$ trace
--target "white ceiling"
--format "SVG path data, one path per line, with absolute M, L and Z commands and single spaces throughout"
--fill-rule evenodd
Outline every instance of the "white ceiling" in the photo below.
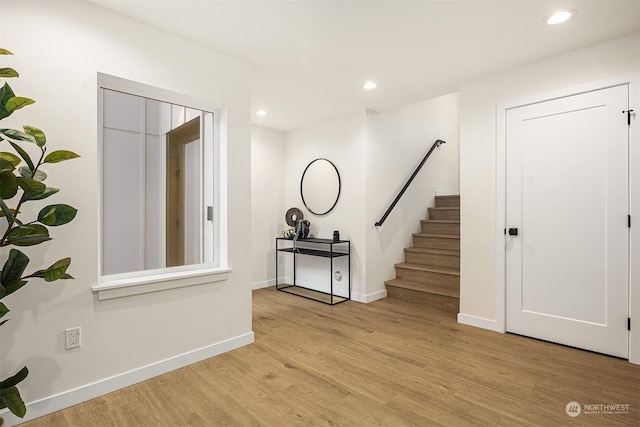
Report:
M 264 109 L 269 113 L 263 117 L 252 116 L 254 123 L 285 131 L 336 115 L 364 108 L 382 112 L 458 90 L 461 81 L 563 52 L 640 31 L 640 0 L 535 1 L 515 0 L 490 1 L 482 0 L 379 1 L 375 2 L 353 0 L 331 1 L 311 1 L 117 0 L 87 0 L 99 5 L 200 43 L 251 64 L 254 69 L 252 110 Z M 554 28 L 541 23 L 543 18 L 554 11 L 567 8 L 577 10 L 577 17 Z M 361 86 L 368 79 L 377 81 L 378 89 L 366 92 Z

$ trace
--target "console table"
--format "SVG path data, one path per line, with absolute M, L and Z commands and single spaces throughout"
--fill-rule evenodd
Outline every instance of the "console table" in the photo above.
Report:
M 351 274 L 350 251 L 350 240 L 338 240 L 315 238 L 299 239 L 295 242 L 291 239 L 279 237 L 275 241 L 276 251 L 276 289 L 285 292 L 331 305 L 334 305 L 351 299 Z M 329 283 L 328 292 L 321 291 L 304 286 L 297 283 L 297 256 L 308 256 L 326 258 L 329 262 Z M 342 276 L 348 281 L 348 297 L 334 294 L 333 270 L 334 258 L 347 257 L 348 267 L 348 274 Z M 279 277 L 278 270 L 280 253 L 284 253 L 291 254 L 293 258 L 293 283 L 279 283 Z

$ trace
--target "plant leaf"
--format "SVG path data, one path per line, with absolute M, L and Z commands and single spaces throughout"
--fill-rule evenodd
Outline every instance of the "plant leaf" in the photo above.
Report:
M 9 142 L 16 151 L 20 156 L 26 162 L 29 169 L 33 170 L 34 169 L 34 165 L 29 155 L 20 146 L 13 142 L 9 141 Z
M 5 295 L 9 295 L 13 293 L 28 283 L 28 281 L 24 280 L 22 280 L 10 285 L 7 285 L 5 288 L 6 292 Z
M 3 267 L 0 277 L 0 283 L 6 287 L 10 284 L 14 283 L 20 280 L 29 262 L 29 257 L 20 251 L 15 249 L 10 249 L 9 256 Z
M 46 144 L 46 136 L 42 130 L 38 128 L 30 126 L 24 125 L 26 126 L 23 126 L 25 133 L 26 133 L 34 137 L 36 144 L 40 147 L 44 147 Z
M 9 208 L 4 201 L 0 196 L 0 208 L 2 215 L 0 215 L 1 216 L 5 216 L 10 219 L 8 220 L 14 222 L 20 225 L 23 225 L 22 222 L 15 217 L 16 211 Z
M 59 189 L 51 187 L 46 187 L 45 190 L 40 193 L 32 193 L 26 194 L 25 199 L 25 201 L 34 200 L 40 200 L 45 199 L 58 192 L 60 190 Z
M 28 105 L 35 103 L 36 102 L 32 99 L 24 97 L 20 97 L 14 96 L 7 101 L 5 105 L 6 110 L 10 113 L 14 111 L 22 108 Z
M 10 311 L 6 306 L 6 305 L 1 302 L 0 303 L 0 318 L 4 316 Z
M 34 179 L 21 177 L 17 177 L 16 180 L 17 184 L 28 194 L 32 193 L 37 194 L 42 193 L 46 188 L 45 184 Z
M 0 89 L 0 119 L 6 118 L 13 113 L 9 112 L 6 108 L 6 104 L 9 99 L 15 96 L 15 95 L 10 86 L 6 82 Z
M 0 389 L 4 389 L 8 388 L 13 387 L 22 381 L 27 377 L 29 372 L 26 366 L 17 373 L 11 377 L 4 380 L 0 382 Z
M 8 171 L 12 173 L 14 169 L 15 171 L 15 166 L 12 162 L 7 160 L 3 158 L 0 158 L 0 172 Z
M 50 240 L 49 234 L 47 228 L 41 225 L 35 224 L 31 224 L 29 225 L 25 225 L 12 228 L 4 244 L 5 246 L 11 244 L 18 246 L 31 246 Z
M 11 52 L 6 49 L 2 48 L 0 48 L 0 55 L 14 55 Z
M 10 209 L 11 217 L 9 217 L 11 220 L 12 216 L 15 220 L 15 216 L 16 212 L 14 209 Z M 0 209 L 0 218 L 3 217 L 7 216 L 4 210 L 5 209 Z
M 52 152 L 45 157 L 44 163 L 55 163 L 75 158 L 79 158 L 80 156 L 73 152 L 66 150 L 57 150 Z
M 19 76 L 18 72 L 11 68 L 0 68 L 0 77 L 4 78 L 8 78 L 19 77 Z
M 58 226 L 66 224 L 72 221 L 76 217 L 77 209 L 65 204 L 48 205 L 40 211 L 38 215 L 38 221 L 47 226 Z
M 0 388 L 0 408 L 7 408 L 15 415 L 20 418 L 24 417 L 26 413 L 26 407 L 23 401 L 17 388 L 14 386 L 7 388 Z
M 0 172 L 0 198 L 5 199 L 10 199 L 16 195 L 17 191 L 17 180 L 15 176 L 12 172 L 8 171 Z
M 6 152 L 0 152 L 0 159 L 3 159 L 10 162 L 16 167 L 18 166 L 21 161 L 20 157 L 19 157 L 12 153 Z
M 58 261 L 49 267 L 45 270 L 39 270 L 31 276 L 42 278 L 47 282 L 51 282 L 60 279 L 73 278 L 67 274 L 66 275 L 66 271 L 69 266 L 71 262 L 71 259 L 67 257 Z
M 19 225 L 23 225 L 21 221 L 14 216 L 18 213 L 16 211 L 9 208 L 4 201 L 0 196 L 0 210 L 2 211 L 2 215 L 0 215 L 1 216 L 5 216 L 9 218 L 9 221 L 15 222 Z
M 48 230 L 45 226 L 37 224 L 25 224 L 27 225 L 17 226 L 11 229 L 8 236 L 10 238 L 18 238 L 28 236 L 40 235 L 44 236 L 48 236 Z
M 18 141 L 25 141 L 29 142 L 36 143 L 35 139 L 33 136 L 17 130 L 15 129 L 0 129 L 0 135 L 13 140 Z
M 37 170 L 34 175 L 33 173 L 28 167 L 24 166 L 23 166 L 19 168 L 19 172 L 23 178 L 31 178 L 37 181 L 41 182 L 47 179 L 47 174 L 41 170 Z

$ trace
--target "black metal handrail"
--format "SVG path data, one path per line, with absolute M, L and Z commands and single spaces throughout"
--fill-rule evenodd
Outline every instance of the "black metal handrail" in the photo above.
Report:
M 381 226 L 394 208 L 407 189 L 428 159 L 434 150 L 442 144 L 447 142 L 439 139 L 434 142 L 434 143 L 429 150 L 422 160 L 418 165 L 411 176 L 407 181 L 396 197 L 386 211 L 379 221 L 375 223 L 375 226 Z

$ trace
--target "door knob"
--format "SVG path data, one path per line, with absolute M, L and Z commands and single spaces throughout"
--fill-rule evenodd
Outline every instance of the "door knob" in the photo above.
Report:
M 508 234 L 511 236 L 518 236 L 518 228 L 509 228 L 508 230 Z

